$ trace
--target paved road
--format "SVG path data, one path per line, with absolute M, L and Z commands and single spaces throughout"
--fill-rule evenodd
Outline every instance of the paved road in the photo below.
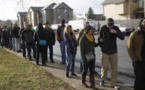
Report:
M 126 74 L 132 76 L 134 76 L 133 72 L 132 63 L 130 59 L 129 60 L 129 56 L 127 52 L 127 42 L 129 37 L 127 36 L 126 35 L 125 40 L 122 41 L 122 40 L 117 39 L 118 51 L 118 69 L 120 73 Z M 96 66 L 101 67 L 101 54 L 100 47 L 97 47 L 95 51 L 96 53 Z M 54 54 L 58 56 L 61 56 L 59 44 L 56 40 L 56 43 L 54 47 Z M 76 59 L 77 60 L 79 61 L 80 59 L 80 54 L 79 47 L 78 47 Z M 95 35 L 96 41 L 97 43 L 97 39 L 98 35 Z

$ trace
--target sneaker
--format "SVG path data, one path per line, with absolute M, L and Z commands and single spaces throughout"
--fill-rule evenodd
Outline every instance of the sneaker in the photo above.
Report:
M 104 81 L 100 81 L 100 86 L 104 86 Z
M 113 87 L 112 85 L 113 88 L 118 90 L 120 88 L 116 83 Z
M 78 76 L 74 73 L 73 73 L 70 75 L 76 76 Z

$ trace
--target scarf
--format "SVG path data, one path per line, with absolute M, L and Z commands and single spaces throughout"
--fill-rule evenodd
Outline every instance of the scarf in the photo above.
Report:
M 95 41 L 94 40 L 94 39 L 93 35 L 89 36 L 90 35 L 86 34 L 86 38 L 91 42 Z

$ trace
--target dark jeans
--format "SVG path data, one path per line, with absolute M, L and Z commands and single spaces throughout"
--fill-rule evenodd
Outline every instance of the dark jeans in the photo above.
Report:
M 46 47 L 48 46 L 43 46 L 37 45 L 37 48 L 36 61 L 37 66 L 39 63 L 39 55 L 41 52 L 42 58 L 42 65 L 45 65 L 46 53 Z
M 4 46 L 7 48 L 9 48 L 9 39 L 7 38 L 5 39 L 4 40 Z
M 0 46 L 2 46 L 2 39 L 1 41 L 2 37 L 0 37 Z
M 28 52 L 28 57 L 30 61 L 32 59 L 31 54 L 31 47 L 33 50 L 33 57 L 36 58 L 36 48 L 34 44 L 35 43 L 26 43 L 27 50 Z
M 90 74 L 94 74 L 95 64 L 95 60 L 93 60 L 84 65 L 83 61 L 81 61 L 82 63 L 83 70 L 82 71 L 82 75 L 86 76 L 88 71 L 88 67 L 89 68 Z
M 12 47 L 12 38 L 9 38 L 9 48 L 11 51 Z
M 133 63 L 134 71 L 134 73 L 136 77 L 135 76 L 134 90 L 145 90 L 145 61 L 143 62 L 137 62 Z
M 22 51 L 23 57 L 26 57 L 26 47 L 24 46 L 26 46 L 24 41 L 22 41 L 22 47 L 23 53 Z
M 53 45 L 48 45 L 46 51 L 46 59 L 48 62 L 47 52 L 49 46 L 49 56 L 51 61 L 53 61 Z

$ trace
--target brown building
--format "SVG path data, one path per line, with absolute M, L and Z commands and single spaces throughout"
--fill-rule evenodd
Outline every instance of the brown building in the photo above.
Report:
M 110 17 L 115 19 L 116 20 L 122 20 L 137 19 L 142 18 L 144 15 L 144 0 L 106 0 L 102 3 L 103 7 L 103 13 L 106 19 L 110 18 Z
M 61 20 L 65 19 L 65 21 L 68 21 L 73 19 L 73 9 L 68 6 L 68 5 L 63 2 L 61 3 L 54 3 L 47 5 L 43 7 L 30 7 L 28 11 L 29 12 L 24 12 L 28 14 L 25 14 L 25 16 L 25 18 L 26 16 L 25 21 L 26 19 L 29 24 L 32 24 L 32 26 L 35 26 L 39 24 L 40 23 L 45 24 L 46 20 L 47 21 L 51 24 L 57 24 L 61 22 Z M 24 21 L 25 20 L 20 20 L 23 18 L 19 17 L 20 16 L 22 16 L 18 13 L 17 17 L 18 15 L 18 21 L 19 21 L 21 22 L 17 24 L 21 27 Z

